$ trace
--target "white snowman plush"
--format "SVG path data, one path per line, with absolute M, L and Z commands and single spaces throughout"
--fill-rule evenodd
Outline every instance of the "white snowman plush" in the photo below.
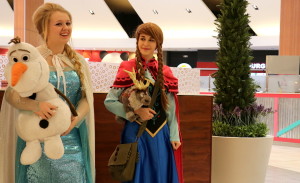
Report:
M 64 153 L 64 147 L 60 135 L 68 129 L 71 123 L 71 112 L 69 106 L 59 96 L 56 92 L 54 86 L 49 81 L 49 67 L 46 61 L 35 47 L 27 43 L 21 42 L 19 38 L 11 39 L 14 44 L 10 46 L 7 54 L 9 61 L 5 68 L 5 76 L 9 84 L 14 90 L 18 92 L 21 97 L 30 97 L 35 96 L 35 100 L 40 101 L 46 101 L 58 107 L 54 116 L 47 120 L 46 119 L 42 119 L 37 115 L 31 111 L 20 110 L 17 122 L 16 123 L 16 131 L 20 138 L 26 141 L 26 146 L 21 155 L 20 162 L 25 165 L 33 164 L 41 157 L 42 151 L 40 142 L 44 142 L 44 151 L 47 157 L 54 159 L 58 159 L 62 157 Z

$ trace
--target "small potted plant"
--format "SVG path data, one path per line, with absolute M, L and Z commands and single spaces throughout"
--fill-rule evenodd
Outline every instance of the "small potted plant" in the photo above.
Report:
M 213 117 L 212 159 L 212 183 L 264 183 L 266 170 L 268 163 L 273 137 L 267 136 L 268 130 L 267 125 L 262 121 L 264 116 L 272 112 L 270 108 L 266 108 L 256 103 L 255 95 L 257 87 L 250 75 L 250 64 L 253 57 L 251 56 L 250 41 L 251 35 L 249 32 L 249 16 L 246 12 L 248 2 L 245 0 L 224 0 L 220 5 L 221 13 L 216 20 L 218 45 L 217 61 L 218 71 L 213 74 L 215 87 Z

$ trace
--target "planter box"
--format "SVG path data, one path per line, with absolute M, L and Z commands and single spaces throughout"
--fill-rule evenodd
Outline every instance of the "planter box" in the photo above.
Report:
M 266 168 L 267 170 L 273 140 L 273 136 L 261 137 L 256 138 L 234 137 L 227 137 L 213 136 L 212 141 L 212 183 L 265 183 Z

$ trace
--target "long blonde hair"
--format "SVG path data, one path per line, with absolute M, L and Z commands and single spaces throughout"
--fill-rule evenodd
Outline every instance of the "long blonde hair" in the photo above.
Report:
M 33 22 L 40 35 L 45 42 L 47 42 L 48 36 L 48 29 L 51 15 L 55 12 L 59 12 L 66 13 L 69 17 L 72 22 L 72 17 L 69 11 L 68 11 L 58 4 L 52 3 L 46 3 L 42 5 L 34 12 L 32 19 Z M 69 59 L 74 61 L 74 68 L 75 70 L 78 74 L 81 82 L 81 86 L 84 91 L 84 78 L 83 73 L 81 69 L 82 68 L 82 64 L 77 54 L 74 49 L 73 49 L 69 46 L 71 45 L 65 44 L 64 49 Z M 81 93 L 85 94 L 85 91 Z
M 137 71 L 138 75 L 141 80 L 144 80 L 144 76 L 145 72 L 142 65 L 142 58 L 138 45 L 139 38 L 141 34 L 145 34 L 150 36 L 155 39 L 157 46 L 157 52 L 158 68 L 158 72 L 156 82 L 160 82 L 159 83 L 161 94 L 161 100 L 163 109 L 166 111 L 168 107 L 168 101 L 165 90 L 164 86 L 163 67 L 163 54 L 162 50 L 163 38 L 163 33 L 161 29 L 158 25 L 148 22 L 150 23 L 145 23 L 138 26 L 135 33 L 136 41 L 136 63 Z

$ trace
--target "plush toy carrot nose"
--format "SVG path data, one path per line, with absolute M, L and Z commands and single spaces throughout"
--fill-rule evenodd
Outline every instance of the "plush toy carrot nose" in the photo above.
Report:
M 27 65 L 24 64 L 20 62 L 17 62 L 19 63 L 15 63 L 12 67 L 11 74 L 11 85 L 14 86 L 15 86 L 21 77 L 23 73 L 27 70 Z

